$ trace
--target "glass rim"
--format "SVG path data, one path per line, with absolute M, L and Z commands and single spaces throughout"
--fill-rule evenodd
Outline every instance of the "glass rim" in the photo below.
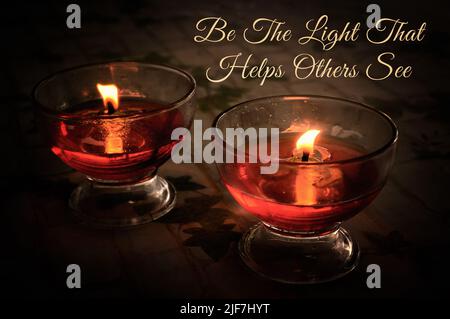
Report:
M 392 130 L 391 138 L 382 146 L 366 154 L 346 159 L 338 160 L 333 160 L 321 162 L 298 162 L 290 161 L 284 158 L 278 158 L 277 160 L 279 164 L 286 165 L 311 166 L 329 165 L 340 164 L 345 164 L 365 161 L 375 157 L 383 153 L 392 147 L 397 143 L 399 133 L 396 125 L 389 115 L 371 106 L 359 102 L 337 97 L 317 95 L 275 95 L 271 96 L 261 97 L 241 102 L 219 113 L 213 122 L 213 127 L 218 128 L 218 123 L 226 114 L 235 109 L 251 103 L 260 101 L 261 102 L 276 99 L 280 99 L 278 100 L 289 98 L 289 100 L 303 100 L 306 98 L 322 99 L 330 101 L 338 101 L 354 105 L 372 112 L 382 117 L 390 126 Z M 226 144 L 226 148 L 231 147 L 220 135 L 221 141 Z
M 158 64 L 143 62 L 129 60 L 121 61 L 114 61 L 84 64 L 60 70 L 47 76 L 39 81 L 32 89 L 31 97 L 34 104 L 41 112 L 48 116 L 63 120 L 82 120 L 106 117 L 110 119 L 117 118 L 138 118 L 145 117 L 174 110 L 184 104 L 194 96 L 197 85 L 194 77 L 189 73 L 179 68 L 163 64 Z M 38 99 L 37 95 L 40 88 L 51 80 L 66 73 L 78 70 L 91 68 L 97 66 L 104 66 L 111 65 L 114 64 L 132 64 L 141 65 L 155 69 L 163 70 L 177 74 L 189 80 L 190 86 L 186 93 L 179 99 L 166 105 L 165 109 L 157 110 L 145 110 L 137 114 L 124 114 L 100 115 L 78 115 L 54 110 L 43 104 Z

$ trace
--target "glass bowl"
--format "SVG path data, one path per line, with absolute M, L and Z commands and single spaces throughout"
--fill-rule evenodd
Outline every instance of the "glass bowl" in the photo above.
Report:
M 106 227 L 139 225 L 159 218 L 169 211 L 175 205 L 175 189 L 167 180 L 157 175 L 157 170 L 170 156 L 172 148 L 177 141 L 171 141 L 172 130 L 177 127 L 190 127 L 195 109 L 194 95 L 196 84 L 192 76 L 183 71 L 167 66 L 133 62 L 112 62 L 108 63 L 83 66 L 56 73 L 41 81 L 33 91 L 33 98 L 38 110 L 38 123 L 51 151 L 69 166 L 87 176 L 87 181 L 75 189 L 70 198 L 69 203 L 76 216 L 88 223 Z M 97 89 L 97 84 L 113 84 L 118 87 L 119 99 L 117 112 L 105 114 L 105 106 Z
M 307 283 L 324 282 L 338 278 L 353 270 L 359 260 L 359 248 L 347 231 L 340 227 L 341 223 L 358 213 L 374 200 L 385 184 L 394 159 L 398 132 L 394 123 L 387 115 L 373 108 L 354 102 L 336 98 L 316 96 L 277 96 L 256 99 L 239 104 L 220 114 L 215 121 L 215 127 L 223 131 L 222 140 L 225 151 L 234 154 L 235 161 L 217 164 L 223 183 L 240 206 L 262 221 L 249 230 L 240 241 L 240 255 L 248 266 L 259 274 L 278 281 L 290 283 Z M 267 140 L 259 138 L 257 142 L 258 150 L 263 146 L 269 150 L 275 142 L 279 153 L 269 155 L 270 161 L 278 164 L 278 170 L 272 174 L 261 174 L 261 168 L 268 165 L 258 156 L 255 162 L 251 163 L 247 151 L 245 163 L 237 163 L 237 147 L 228 143 L 226 128 L 258 129 L 263 128 L 278 128 L 280 133 L 270 135 Z M 323 160 L 302 161 L 295 158 L 296 142 L 301 134 L 310 129 L 320 130 L 314 146 L 315 152 L 327 153 Z

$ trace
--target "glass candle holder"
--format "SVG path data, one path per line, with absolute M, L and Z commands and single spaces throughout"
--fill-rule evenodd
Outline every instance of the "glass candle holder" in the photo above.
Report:
M 341 99 L 316 96 L 280 96 L 256 99 L 234 106 L 217 117 L 214 125 L 223 132 L 222 141 L 227 152 L 237 153 L 236 146 L 227 144 L 227 128 L 279 128 L 278 142 L 279 156 L 269 155 L 270 160 L 278 162 L 279 168 L 275 174 L 261 174 L 261 167 L 269 165 L 258 157 L 256 162 L 250 163 L 247 152 L 245 163 L 221 163 L 217 164 L 223 183 L 236 201 L 246 210 L 262 221 L 243 235 L 239 245 L 240 255 L 245 263 L 257 273 L 274 280 L 287 283 L 308 283 L 325 282 L 341 277 L 355 268 L 359 259 L 359 248 L 348 232 L 340 226 L 342 222 L 352 217 L 372 202 L 383 187 L 393 162 L 398 134 L 396 126 L 388 116 L 373 108 L 357 103 Z M 309 159 L 298 157 L 296 146 L 301 135 L 308 130 L 320 131 Z M 266 140 L 257 140 L 258 148 L 270 149 L 271 136 Z
M 132 62 L 114 62 L 110 63 L 83 66 L 57 73 L 41 81 L 33 90 L 33 98 L 38 110 L 38 123 L 52 152 L 68 165 L 87 176 L 87 181 L 76 188 L 70 197 L 69 204 L 76 216 L 83 221 L 94 225 L 108 227 L 137 225 L 152 221 L 162 216 L 174 207 L 176 195 L 174 187 L 165 179 L 157 175 L 157 170 L 170 156 L 171 150 L 176 142 L 171 140 L 172 130 L 177 127 L 190 127 L 195 109 L 194 93 L 196 85 L 192 76 L 180 70 L 166 66 Z M 112 97 L 102 98 L 97 85 L 107 87 L 114 86 L 117 95 L 115 105 L 111 105 Z

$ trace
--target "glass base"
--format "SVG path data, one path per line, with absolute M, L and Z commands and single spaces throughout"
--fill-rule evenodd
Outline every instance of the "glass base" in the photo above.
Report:
M 99 183 L 95 181 L 89 180 L 77 187 L 73 192 L 69 200 L 69 204 L 76 218 L 83 223 L 94 226 L 103 228 L 122 227 L 128 227 L 140 225 L 153 221 L 161 217 L 170 211 L 175 206 L 176 194 L 175 189 L 172 184 L 162 177 L 156 175 L 150 179 L 135 184 L 119 185 Z
M 331 281 L 339 278 L 351 272 L 359 262 L 359 247 L 352 239 L 346 230 L 342 228 L 338 228 L 324 235 L 309 237 L 296 236 L 273 231 L 262 223 L 253 227 L 244 234 L 239 244 L 239 253 L 245 264 L 257 273 L 269 279 L 284 283 L 299 284 L 310 284 Z

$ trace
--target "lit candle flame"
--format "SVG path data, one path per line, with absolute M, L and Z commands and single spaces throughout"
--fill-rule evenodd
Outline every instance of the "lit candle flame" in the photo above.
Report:
M 116 119 L 106 120 L 103 126 L 106 132 L 105 141 L 105 153 L 110 154 L 119 154 L 124 152 L 123 145 L 123 141 L 121 137 L 120 138 L 120 133 L 123 128 L 121 122 L 118 123 L 114 121 Z M 119 104 L 118 89 L 116 85 L 112 84 L 105 85 L 97 84 L 97 88 L 101 95 L 103 100 L 103 104 L 105 108 L 104 114 L 111 114 L 118 110 Z
M 306 162 L 308 159 L 309 155 L 313 152 L 314 148 L 314 143 L 316 138 L 320 132 L 320 130 L 308 130 L 308 131 L 301 135 L 297 141 L 296 144 L 296 151 L 295 153 L 303 155 L 302 160 L 306 157 Z
M 108 103 L 112 104 L 113 110 L 113 111 L 117 111 L 119 107 L 119 103 L 118 90 L 117 86 L 113 84 L 103 85 L 98 83 L 97 88 L 101 95 L 103 100 L 103 104 L 105 108 L 105 113 L 109 114 L 110 112 Z
M 317 200 L 317 192 L 314 185 L 316 181 L 317 174 L 314 168 L 305 168 L 297 172 L 295 185 L 296 203 L 300 205 L 311 205 L 316 204 Z M 319 130 L 309 130 L 303 134 L 299 138 L 296 143 L 296 150 L 294 150 L 294 156 L 300 155 L 302 161 L 308 161 L 311 153 L 312 155 L 314 148 L 314 143 L 317 136 L 320 132 Z

